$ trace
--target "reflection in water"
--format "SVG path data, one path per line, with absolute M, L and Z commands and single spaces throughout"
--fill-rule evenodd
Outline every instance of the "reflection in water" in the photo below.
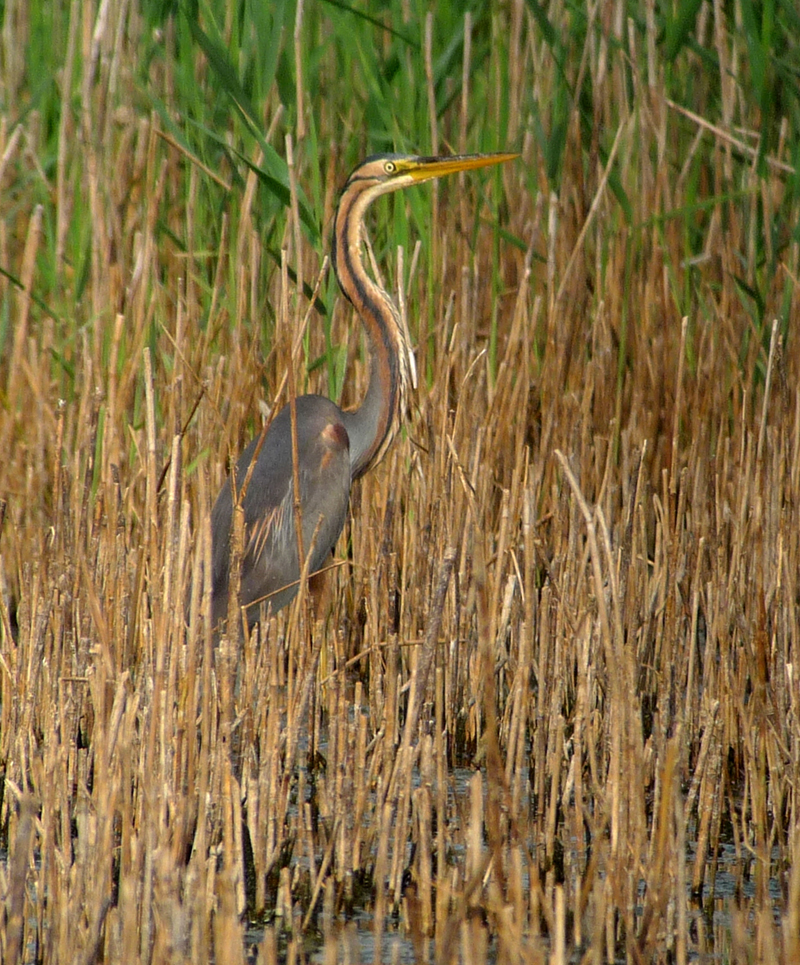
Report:
M 720 845 L 713 887 L 706 881 L 703 902 L 693 901 L 687 884 L 686 952 L 691 961 L 701 963 L 725 962 L 731 959 L 733 929 L 738 926 L 750 935 L 756 906 L 755 856 L 748 851 L 739 855 L 732 842 Z M 328 961 L 416 963 L 435 960 L 434 939 L 428 939 L 422 949 L 415 945 L 409 925 L 407 903 L 404 899 L 397 913 L 388 915 L 381 930 L 380 953 L 376 953 L 374 920 L 369 907 L 358 908 L 350 917 L 331 920 L 323 914 L 320 920 L 321 933 L 306 936 L 304 951 L 310 962 L 321 963 Z M 465 804 L 475 771 L 457 767 L 451 773 L 452 779 L 448 794 L 451 838 L 459 841 L 452 846 L 451 863 L 464 864 L 468 815 Z M 573 839 L 563 853 L 564 873 L 579 876 L 585 873 L 590 856 L 585 849 L 575 848 Z M 779 924 L 783 901 L 779 879 L 773 872 L 767 883 L 775 924 Z M 246 934 L 251 959 L 254 963 L 267 933 L 263 927 L 252 926 Z M 642 880 L 634 919 L 640 924 L 645 907 L 646 887 Z M 692 843 L 686 850 L 686 882 L 695 859 L 695 851 Z M 487 943 L 488 961 L 494 961 L 493 946 L 486 928 L 481 939 Z M 551 950 L 546 934 L 538 943 L 545 960 Z M 524 890 L 530 891 L 530 879 L 525 871 L 522 878 Z M 692 841 L 696 836 L 696 828 L 689 827 L 685 836 Z M 774 871 L 780 856 L 776 848 L 772 854 Z M 413 785 L 419 787 L 419 774 L 415 770 Z M 536 848 L 534 843 L 529 850 L 535 860 Z M 585 933 L 593 933 L 587 919 Z M 527 773 L 523 777 L 523 786 L 528 788 Z

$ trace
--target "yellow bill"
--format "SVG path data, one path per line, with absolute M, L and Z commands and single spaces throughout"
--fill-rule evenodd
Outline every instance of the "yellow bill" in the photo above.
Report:
M 519 157 L 519 153 L 487 153 L 485 154 L 457 155 L 446 157 L 418 157 L 396 161 L 398 173 L 409 176 L 416 182 L 420 182 L 430 179 L 444 176 L 459 172 L 508 162 Z

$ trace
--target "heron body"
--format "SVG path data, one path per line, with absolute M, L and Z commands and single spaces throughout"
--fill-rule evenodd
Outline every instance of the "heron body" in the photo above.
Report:
M 308 555 L 308 574 L 319 571 L 339 537 L 347 515 L 351 482 L 377 464 L 390 446 L 405 411 L 413 361 L 396 306 L 385 291 L 366 273 L 361 256 L 364 214 L 369 205 L 380 196 L 444 174 L 511 161 L 517 154 L 493 154 L 427 158 L 387 154 L 369 157 L 350 175 L 341 193 L 334 221 L 331 258 L 340 287 L 359 315 L 368 334 L 371 356 L 369 386 L 361 405 L 349 412 L 319 394 L 298 397 L 295 403 L 300 516 L 303 553 Z M 258 620 L 262 601 L 275 612 L 296 596 L 302 565 L 298 552 L 292 442 L 291 405 L 283 407 L 268 428 L 242 502 L 246 532 L 241 575 L 241 599 L 250 627 Z M 212 510 L 212 624 L 217 627 L 225 620 L 228 607 L 233 491 L 239 492 L 258 445 L 257 438 L 244 450 L 235 468 L 235 488 L 226 480 Z
M 291 413 L 288 404 L 277 415 L 268 429 L 243 502 L 245 518 L 245 541 L 242 570 L 241 594 L 251 625 L 258 617 L 258 604 L 262 599 L 276 612 L 296 595 L 300 569 L 295 523 L 291 422 Z M 327 398 L 317 395 L 304 395 L 296 400 L 300 501 L 302 517 L 302 543 L 305 552 L 312 551 L 308 572 L 313 573 L 320 569 L 343 528 L 348 508 L 350 483 L 349 437 L 342 421 L 342 411 Z M 221 491 L 212 513 L 212 534 L 223 533 L 229 538 L 213 540 L 212 569 L 212 619 L 215 626 L 225 619 L 228 604 L 229 540 L 232 524 L 233 501 L 229 481 Z M 242 485 L 258 441 L 254 439 L 243 452 L 236 466 L 236 484 Z M 327 484 L 324 490 L 316 482 L 324 477 Z

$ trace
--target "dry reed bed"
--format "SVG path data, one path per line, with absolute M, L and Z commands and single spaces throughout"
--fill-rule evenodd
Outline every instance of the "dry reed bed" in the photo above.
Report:
M 146 117 L 110 116 L 90 85 L 82 123 L 93 232 L 84 324 L 68 344 L 30 299 L 43 227 L 39 208 L 0 239 L 0 253 L 21 279 L 1 417 L 2 578 L 19 602 L 16 643 L 7 593 L 2 605 L 0 756 L 4 769 L 2 825 L 10 854 L 1 869 L 3 961 L 243 961 L 247 917 L 267 922 L 258 948 L 262 961 L 303 957 L 305 934 L 329 959 L 359 957 L 359 938 L 341 924 L 353 911 L 370 910 L 375 961 L 399 951 L 385 931 L 396 910 L 419 959 L 680 961 L 710 953 L 739 961 L 796 961 L 800 955 L 798 634 L 800 499 L 800 361 L 795 344 L 752 337 L 731 279 L 752 227 L 739 207 L 708 223 L 709 263 L 684 270 L 678 229 L 642 229 L 628 273 L 630 235 L 608 230 L 613 210 L 600 167 L 588 184 L 581 168 L 565 171 L 562 198 L 529 194 L 538 155 L 525 139 L 523 163 L 490 182 L 439 186 L 431 250 L 423 251 L 405 296 L 432 333 L 420 342 L 420 369 L 431 377 L 415 399 L 407 434 L 353 494 L 352 517 L 321 598 L 307 607 L 305 597 L 250 639 L 213 650 L 207 620 L 208 508 L 224 477 L 226 460 L 252 431 L 252 414 L 292 370 L 305 388 L 324 389 L 323 375 L 303 376 L 302 360 L 325 354 L 325 335 L 313 313 L 301 344 L 308 303 L 288 280 L 289 264 L 314 281 L 317 257 L 288 222 L 283 266 L 264 289 L 262 258 L 251 214 L 253 175 L 216 251 L 208 252 L 192 216 L 199 175 Z M 615 142 L 638 220 L 680 206 L 679 187 L 649 165 L 648 146 L 667 143 L 670 114 L 634 109 Z M 349 404 L 361 396 L 367 373 L 353 318 L 340 300 L 332 318 L 331 341 L 348 345 Z M 722 904 L 726 925 L 710 917 L 722 843 L 735 847 L 736 894 Z M 530 245 L 527 256 L 501 243 L 496 264 L 488 228 L 467 240 L 475 216 L 492 217 L 496 205 L 507 229 Z M 683 326 L 674 305 L 683 270 L 698 272 L 706 309 Z M 253 323 L 270 304 L 276 316 L 272 351 L 265 361 Z M 532 70 L 542 55 L 515 22 L 517 70 Z M 75 394 L 61 404 L 53 351 L 74 371 Z M 497 372 L 487 362 L 488 320 L 497 314 Z M 328 212 L 343 173 L 332 165 L 325 173 Z M 797 278 L 798 248 L 788 245 L 782 265 Z M 730 160 L 721 144 L 716 175 L 725 184 Z M 168 243 L 158 224 L 185 240 L 185 254 Z

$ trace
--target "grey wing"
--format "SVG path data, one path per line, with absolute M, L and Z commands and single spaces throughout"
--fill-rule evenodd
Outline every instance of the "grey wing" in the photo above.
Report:
M 245 549 L 242 562 L 241 601 L 248 609 L 248 622 L 252 625 L 258 618 L 262 601 L 276 611 L 288 603 L 296 595 L 300 571 L 296 530 L 289 411 L 285 408 L 277 416 L 267 434 L 251 478 L 243 505 L 245 516 Z M 313 573 L 321 567 L 343 528 L 349 501 L 350 476 L 348 436 L 338 419 L 339 411 L 329 400 L 314 395 L 297 399 L 297 412 L 300 500 L 304 554 L 311 552 L 309 572 Z M 216 626 L 227 614 L 232 503 L 229 479 L 220 493 L 212 515 L 213 551 L 212 619 Z M 256 446 L 255 440 L 242 454 L 236 469 L 237 482 L 242 485 Z
M 298 560 L 298 549 L 293 485 L 289 485 L 281 502 L 264 515 L 256 513 L 251 520 L 245 507 L 246 544 L 242 569 L 242 603 L 248 607 L 248 619 L 251 624 L 258 618 L 260 603 L 269 604 L 274 613 L 290 602 L 297 593 L 301 569 Z M 303 469 L 300 474 L 300 510 L 302 518 L 303 554 L 309 557 L 309 574 L 313 574 L 324 565 L 344 526 L 349 499 L 349 457 L 344 467 L 346 471 L 326 478 L 324 494 L 319 493 L 319 482 Z

